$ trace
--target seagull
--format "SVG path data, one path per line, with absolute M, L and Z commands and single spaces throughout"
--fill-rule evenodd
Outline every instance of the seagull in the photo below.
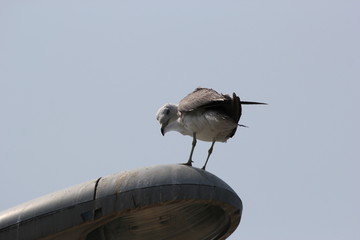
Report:
M 156 117 L 161 126 L 161 133 L 163 136 L 170 131 L 177 131 L 183 135 L 187 135 L 193 138 L 191 151 L 188 161 L 184 165 L 192 166 L 192 157 L 197 140 L 212 142 L 211 146 L 208 151 L 206 161 L 202 169 L 205 170 L 207 163 L 212 152 L 215 142 L 225 142 L 230 138 L 234 136 L 238 126 L 244 126 L 238 124 L 242 113 L 241 104 L 267 104 L 259 102 L 240 101 L 240 99 L 234 92 L 232 98 L 228 95 L 220 94 L 213 89 L 205 88 L 197 88 L 180 101 L 179 104 L 166 104 L 159 109 L 156 115 Z

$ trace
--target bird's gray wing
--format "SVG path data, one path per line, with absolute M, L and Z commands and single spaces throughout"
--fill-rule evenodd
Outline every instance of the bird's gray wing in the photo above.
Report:
M 189 94 L 180 101 L 179 104 L 178 110 L 181 112 L 187 112 L 196 110 L 209 107 L 215 106 L 223 104 L 231 99 L 229 96 L 220 94 L 214 90 L 213 89 L 205 88 L 198 88 L 193 91 L 193 92 Z

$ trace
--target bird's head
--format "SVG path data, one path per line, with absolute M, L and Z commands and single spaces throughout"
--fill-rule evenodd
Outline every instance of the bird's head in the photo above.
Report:
M 173 104 L 165 104 L 165 105 L 161 107 L 158 111 L 156 115 L 156 118 L 159 122 L 161 126 L 161 131 L 162 135 L 166 135 L 165 134 L 168 130 L 167 131 L 167 127 L 170 121 L 173 121 L 177 119 L 178 117 L 177 115 L 178 109 L 177 105 Z

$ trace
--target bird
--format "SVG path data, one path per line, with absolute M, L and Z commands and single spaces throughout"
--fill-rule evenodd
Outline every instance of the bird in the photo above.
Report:
M 242 105 L 249 104 L 257 105 L 260 104 L 267 104 L 262 102 L 240 101 L 239 97 L 234 92 L 231 98 L 228 94 L 221 94 L 210 88 L 205 88 L 199 87 L 186 96 L 177 104 L 173 104 L 167 103 L 158 110 L 156 114 L 156 118 L 159 122 L 161 127 L 161 134 L 164 136 L 167 132 L 176 131 L 184 135 L 192 136 L 192 146 L 188 161 L 184 165 L 192 166 L 192 158 L 195 147 L 198 140 L 209 142 L 211 143 L 205 163 L 202 168 L 204 171 L 212 153 L 215 142 L 226 142 L 229 138 L 233 137 L 236 131 L 239 126 L 246 127 L 238 123 L 242 114 Z

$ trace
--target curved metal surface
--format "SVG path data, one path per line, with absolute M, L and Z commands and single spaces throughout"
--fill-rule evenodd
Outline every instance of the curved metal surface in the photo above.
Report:
M 102 240 L 125 239 L 224 239 L 234 231 L 240 222 L 242 207 L 241 200 L 229 186 L 215 175 L 197 168 L 180 165 L 161 165 L 122 172 L 72 187 L 40 198 L 0 213 L 0 239 L 49 239 L 56 240 L 71 239 Z
M 97 181 L 90 181 L 85 183 L 81 184 L 53 193 L 44 196 L 22 204 L 0 213 L 0 229 L 8 227 L 16 223 L 25 222 L 31 219 L 39 217 L 43 215 L 48 215 L 67 208 L 71 206 L 75 206 L 80 204 L 86 202 L 93 200 L 94 194 L 94 189 Z

